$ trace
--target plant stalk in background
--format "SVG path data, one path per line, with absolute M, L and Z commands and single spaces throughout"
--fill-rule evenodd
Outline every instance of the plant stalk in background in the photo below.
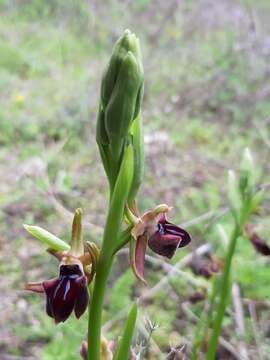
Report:
M 230 208 L 233 216 L 233 230 L 231 235 L 227 252 L 225 259 L 225 267 L 219 283 L 217 292 L 214 292 L 212 302 L 214 302 L 217 297 L 217 304 L 214 308 L 215 318 L 214 316 L 213 328 L 208 348 L 206 360 L 214 360 L 216 357 L 218 342 L 221 331 L 227 303 L 231 288 L 230 275 L 233 257 L 234 256 L 238 238 L 243 234 L 244 228 L 249 218 L 256 209 L 262 199 L 262 192 L 256 189 L 256 170 L 250 151 L 245 149 L 242 160 L 240 170 L 240 176 L 238 180 L 234 172 L 230 170 L 228 176 L 228 196 Z

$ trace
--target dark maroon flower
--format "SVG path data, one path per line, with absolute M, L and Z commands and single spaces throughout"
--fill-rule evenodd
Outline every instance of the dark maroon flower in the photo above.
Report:
M 50 254 L 54 256 L 60 261 L 59 272 L 59 276 L 53 279 L 44 281 L 40 283 L 27 283 L 24 289 L 46 294 L 46 311 L 48 315 L 54 319 L 56 323 L 62 322 L 66 321 L 73 311 L 78 319 L 86 310 L 89 300 L 88 286 L 95 276 L 96 266 L 99 255 L 99 250 L 94 243 L 83 243 L 81 228 L 81 221 L 82 211 L 77 209 L 74 216 L 72 227 L 72 237 L 70 249 L 66 251 L 59 252 L 51 248 L 47 249 Z
M 156 253 L 160 255 L 164 256 L 168 258 L 172 258 L 175 253 L 177 249 L 188 245 L 191 240 L 190 235 L 183 229 L 167 221 L 166 217 L 164 213 L 162 213 L 159 218 L 157 225 L 157 229 L 155 233 L 151 235 L 148 241 L 149 247 Z
M 190 295 L 188 299 L 190 303 L 195 304 L 206 299 L 206 293 L 202 292 L 195 292 L 191 295 Z
M 189 266 L 192 271 L 195 275 L 198 275 L 203 277 L 207 279 L 211 278 L 214 274 L 219 272 L 222 268 L 224 264 L 223 263 L 218 257 L 214 255 L 209 254 L 206 256 L 202 256 L 194 255 L 189 263 Z
M 259 236 L 255 230 L 256 229 L 256 225 L 252 224 L 247 224 L 245 228 L 247 237 L 252 243 L 255 249 L 261 254 L 265 256 L 270 256 L 270 247 L 264 239 Z
M 87 279 L 82 270 L 78 264 L 72 264 L 70 265 L 60 265 L 59 277 L 45 281 L 40 284 L 27 284 L 26 289 L 32 291 L 45 293 L 46 297 L 46 311 L 48 315 L 54 319 L 56 323 L 62 322 L 66 321 L 74 309 L 76 317 L 79 318 L 86 310 L 89 299 L 87 284 Z
M 190 235 L 183 229 L 169 222 L 166 217 L 165 213 L 171 209 L 166 205 L 160 205 L 155 210 L 146 212 L 134 226 L 131 233 L 133 238 L 132 238 L 130 243 L 131 251 L 131 264 L 135 274 L 139 279 L 145 283 L 144 274 L 144 270 L 145 256 L 147 245 L 151 248 L 151 250 L 160 255 L 168 258 L 172 258 L 178 248 L 188 245 L 191 240 Z

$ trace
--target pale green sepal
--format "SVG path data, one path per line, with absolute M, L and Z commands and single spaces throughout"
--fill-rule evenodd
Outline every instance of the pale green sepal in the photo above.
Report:
M 68 251 L 71 247 L 65 242 L 46 230 L 38 226 L 32 226 L 24 224 L 23 227 L 24 225 L 25 230 L 31 234 L 33 236 L 45 244 L 49 248 L 58 251 Z
M 83 215 L 82 209 L 78 208 L 75 212 L 73 220 L 72 228 L 72 232 L 71 247 L 70 254 L 71 254 L 78 257 L 84 254 L 84 246 L 82 234 L 82 213 Z

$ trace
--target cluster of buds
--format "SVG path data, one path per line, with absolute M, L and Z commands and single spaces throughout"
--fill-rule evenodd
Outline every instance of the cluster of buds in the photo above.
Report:
M 104 73 L 102 81 L 96 137 L 103 163 L 112 192 L 115 184 L 127 145 L 131 145 L 133 154 L 132 162 L 133 172 L 131 184 L 126 201 L 125 220 L 131 229 L 130 244 L 130 255 L 132 267 L 136 276 L 145 283 L 144 274 L 144 259 L 147 246 L 158 254 L 170 258 L 174 255 L 176 249 L 187 245 L 190 241 L 190 236 L 186 231 L 168 222 L 165 214 L 171 209 L 166 205 L 161 205 L 141 216 L 137 208 L 135 199 L 142 180 L 144 168 L 144 148 L 141 113 L 141 105 L 143 93 L 143 70 L 140 46 L 138 38 L 127 29 L 116 43 L 109 63 Z
M 233 170 L 230 170 L 228 174 L 228 198 L 230 207 L 236 223 L 240 224 L 240 227 L 244 225 L 249 216 L 256 211 L 259 205 L 263 198 L 263 190 L 259 190 L 257 186 L 258 172 L 253 159 L 251 153 L 247 147 L 243 154 L 240 166 L 240 174 L 239 179 Z
M 56 323 L 65 322 L 74 310 L 75 315 L 78 319 L 86 310 L 89 300 L 88 286 L 93 279 L 95 274 L 96 266 L 99 254 L 99 250 L 94 243 L 83 243 L 82 235 L 81 220 L 82 213 L 81 209 L 77 209 L 74 216 L 72 228 L 72 233 L 71 246 L 56 237 L 45 230 L 38 227 L 25 225 L 27 231 L 44 242 L 51 246 L 46 250 L 60 261 L 58 277 L 38 283 L 28 283 L 24 289 L 40 293 L 46 294 L 46 311 L 48 315 L 54 319 Z M 58 250 L 65 248 L 68 250 Z
M 126 148 L 131 143 L 133 151 L 134 174 L 129 196 L 130 200 L 134 199 L 141 183 L 144 165 L 143 152 L 143 144 L 141 122 L 141 103 L 143 95 L 144 79 L 142 60 L 139 39 L 132 33 L 127 29 L 116 43 L 109 63 L 104 73 L 101 86 L 99 110 L 97 124 L 96 138 L 105 170 L 112 190 L 116 181 Z

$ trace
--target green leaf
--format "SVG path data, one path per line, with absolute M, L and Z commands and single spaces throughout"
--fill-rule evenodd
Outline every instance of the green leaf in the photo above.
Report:
M 136 323 L 138 307 L 136 302 L 132 307 L 129 313 L 126 323 L 123 335 L 119 343 L 118 348 L 113 358 L 113 360 L 126 360 L 130 359 L 130 349 L 132 341 L 134 331 Z
M 23 227 L 24 225 L 25 230 L 45 244 L 50 248 L 57 251 L 62 251 L 69 250 L 70 246 L 65 242 L 46 230 L 38 226 L 32 226 L 24 224 Z

